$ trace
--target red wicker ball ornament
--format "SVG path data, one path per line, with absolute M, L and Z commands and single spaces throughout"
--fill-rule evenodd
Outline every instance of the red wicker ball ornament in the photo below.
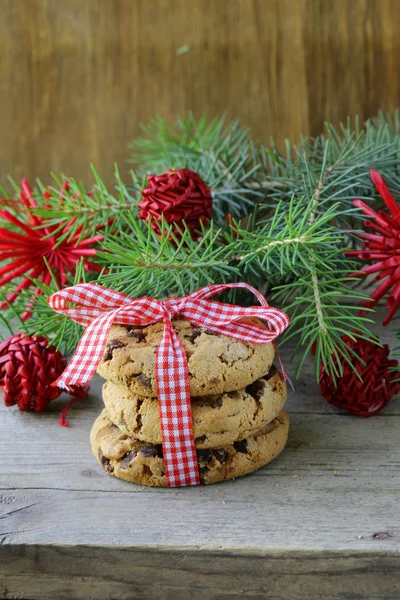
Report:
M 371 342 L 360 339 L 353 341 L 348 335 L 343 338 L 349 348 L 356 352 L 363 362 L 354 357 L 353 364 L 362 381 L 358 378 L 356 372 L 343 360 L 343 375 L 334 382 L 322 365 L 320 373 L 320 387 L 322 395 L 328 402 L 337 407 L 344 409 L 353 414 L 365 417 L 373 416 L 385 407 L 393 396 L 400 392 L 400 382 L 393 381 L 400 377 L 400 372 L 392 369 L 398 365 L 398 360 L 389 360 L 389 348 L 387 344 L 380 347 Z
M 212 198 L 210 190 L 198 174 L 188 169 L 180 169 L 178 170 L 169 170 L 161 175 L 148 175 L 148 186 L 142 190 L 142 198 L 139 203 L 140 211 L 138 217 L 146 221 L 152 218 L 152 228 L 161 236 L 160 224 L 163 215 L 166 224 L 175 224 L 182 230 L 184 220 L 194 240 L 198 238 L 201 224 L 205 224 L 211 219 L 212 205 Z M 173 227 L 173 233 L 179 237 L 179 231 Z
M 54 346 L 48 346 L 48 341 L 43 336 L 33 337 L 28 337 L 21 333 L 13 336 L 0 344 L 0 386 L 3 390 L 4 405 L 9 406 L 17 404 L 21 411 L 32 411 L 41 412 L 45 410 L 50 402 L 58 397 L 61 393 L 60 389 L 51 385 L 61 374 L 66 366 L 66 360 L 60 352 L 56 350 Z M 77 397 L 69 402 L 61 417 L 60 424 L 67 425 L 65 418 L 67 409 L 71 403 L 86 396 L 89 388 L 74 388 L 69 392 Z

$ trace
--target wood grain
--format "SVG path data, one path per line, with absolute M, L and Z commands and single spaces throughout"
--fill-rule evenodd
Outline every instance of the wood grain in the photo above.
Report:
M 313 555 L 300 550 L 284 555 L 280 552 L 244 554 L 230 550 L 206 553 L 200 549 L 185 551 L 178 549 L 158 552 L 150 549 L 136 550 L 128 548 L 109 547 L 105 552 L 91 546 L 42 547 L 38 546 L 14 547 L 10 552 L 0 545 L 0 576 L 10 570 L 3 586 L 3 598 L 22 598 L 29 591 L 28 599 L 53 600 L 188 600 L 233 600 L 237 598 L 253 600 L 333 600 L 398 600 L 399 562 L 395 556 L 384 553 L 356 553 L 344 552 L 339 556 L 328 551 L 322 555 Z
M 106 475 L 91 454 L 88 435 L 93 421 L 102 408 L 100 378 L 95 379 L 90 397 L 71 408 L 69 429 L 57 425 L 63 399 L 56 400 L 44 415 L 24 414 L 15 409 L 0 407 L 0 599 L 23 598 L 42 600 L 112 600 L 188 600 L 229 600 L 239 597 L 249 599 L 311 600 L 325 598 L 345 600 L 386 600 L 400 598 L 400 451 L 398 440 L 400 421 L 400 396 L 374 419 L 361 419 L 336 410 L 320 397 L 309 360 L 287 403 L 291 426 L 288 445 L 282 455 L 268 466 L 245 478 L 208 487 L 176 489 L 154 489 L 129 484 Z M 290 372 L 291 347 L 284 347 L 280 353 Z M 391 328 L 384 328 L 383 341 L 391 340 Z
M 380 109 L 391 110 L 399 103 L 400 38 L 398 31 L 400 0 L 159 0 L 155 3 L 145 0 L 0 0 L 0 180 L 10 173 L 17 179 L 23 176 L 48 180 L 50 171 L 66 173 L 91 182 L 89 163 L 93 162 L 106 181 L 112 180 L 114 160 L 119 163 L 123 173 L 127 172 L 128 143 L 139 131 L 139 122 L 147 122 L 157 112 L 168 118 L 192 110 L 197 117 L 203 114 L 213 116 L 227 111 L 230 118 L 239 118 L 262 140 L 291 138 L 296 141 L 300 133 L 318 134 L 327 120 L 337 123 L 348 115 L 371 116 Z M 177 49 L 188 46 L 189 51 L 179 55 Z

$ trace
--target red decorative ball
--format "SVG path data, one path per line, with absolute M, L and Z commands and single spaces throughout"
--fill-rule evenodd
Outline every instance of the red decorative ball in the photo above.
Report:
M 344 360 L 342 364 L 343 372 L 342 378 L 336 378 L 335 384 L 322 365 L 320 373 L 320 386 L 323 397 L 334 406 L 344 409 L 351 413 L 365 417 L 373 416 L 386 406 L 392 397 L 400 391 L 400 382 L 393 381 L 400 377 L 400 372 L 392 369 L 398 365 L 398 360 L 389 360 L 389 348 L 387 344 L 381 347 L 371 342 L 360 339 L 354 341 L 348 335 L 343 338 L 349 348 L 356 352 L 363 362 L 353 357 L 352 365 L 356 368 L 356 373 Z M 362 381 L 358 378 L 357 373 L 361 376 Z
M 6 406 L 11 406 L 17 404 L 21 411 L 32 410 L 38 412 L 44 411 L 50 402 L 58 397 L 61 393 L 60 389 L 51 385 L 61 374 L 66 366 L 66 360 L 60 352 L 56 350 L 54 346 L 48 345 L 48 341 L 43 336 L 29 337 L 21 333 L 13 336 L 0 344 L 0 386 L 3 390 L 4 401 Z M 69 392 L 75 396 L 79 399 L 86 396 L 89 388 L 77 388 L 73 386 Z M 60 424 L 66 425 L 65 417 L 66 411 L 64 411 Z
M 180 169 L 178 170 L 169 170 L 161 175 L 148 175 L 148 186 L 142 190 L 142 198 L 139 203 L 140 211 L 138 217 L 148 222 L 149 216 L 152 220 L 152 228 L 161 236 L 160 224 L 162 216 L 167 224 L 175 224 L 182 229 L 184 220 L 194 240 L 200 236 L 198 232 L 202 223 L 206 224 L 211 218 L 212 206 L 212 198 L 210 190 L 198 174 L 188 169 Z M 174 227 L 173 232 L 179 237 L 179 231 Z

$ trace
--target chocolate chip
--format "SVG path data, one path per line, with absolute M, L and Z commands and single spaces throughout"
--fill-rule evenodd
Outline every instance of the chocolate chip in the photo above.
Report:
M 143 475 L 145 475 L 150 478 L 152 476 L 152 472 L 151 468 L 147 465 L 146 464 L 142 465 L 142 471 Z
M 137 415 L 136 424 L 136 431 L 140 430 L 142 427 L 142 415 L 140 414 Z
M 189 339 L 190 339 L 191 343 L 195 343 L 194 342 L 203 332 L 208 335 L 215 336 L 216 336 L 220 335 L 214 332 L 209 329 L 204 329 L 200 327 L 195 327 L 197 328 L 193 328 L 192 332 Z
M 104 353 L 103 361 L 108 361 L 112 359 L 114 350 L 120 348 L 125 347 L 125 344 L 121 341 L 117 339 L 113 339 L 115 340 L 111 340 L 107 346 L 107 349 L 105 355 Z
M 133 461 L 137 454 L 134 450 L 130 451 L 120 460 L 120 465 L 122 469 L 124 469 L 128 468 L 132 461 Z
M 144 328 L 140 325 L 125 325 L 125 330 L 126 328 L 127 333 L 129 333 L 133 331 L 142 331 L 143 329 Z
M 207 449 L 201 449 L 196 451 L 198 463 L 198 466 L 200 475 L 203 475 L 207 473 L 208 469 L 208 463 L 211 461 L 212 457 L 211 451 Z
M 158 457 L 163 458 L 163 451 L 162 446 L 161 444 L 156 446 L 158 453 Z
M 200 328 L 194 328 L 192 331 L 192 332 L 189 339 L 190 339 L 191 343 L 193 344 L 196 339 L 201 335 L 202 331 L 202 329 Z
M 154 457 L 158 456 L 159 452 L 157 448 L 158 447 L 147 446 L 146 447 L 140 448 L 139 451 L 143 456 L 148 457 Z
M 98 454 L 101 464 L 106 472 L 111 473 L 115 470 L 114 469 L 110 462 L 110 460 L 106 457 L 105 457 L 101 450 L 100 448 Z
M 243 440 L 234 442 L 234 447 L 237 452 L 242 453 L 247 453 L 247 445 L 248 447 L 247 440 L 245 439 Z
M 246 392 L 250 395 L 258 402 L 262 396 L 264 392 L 265 388 L 265 383 L 262 381 L 258 380 L 253 383 L 249 385 L 245 388 Z
M 195 441 L 199 443 L 203 443 L 206 439 L 206 435 L 205 435 L 198 437 Z
M 151 379 L 145 375 L 143 374 L 141 374 L 136 377 L 136 378 L 139 384 L 141 384 L 143 387 L 150 388 L 152 387 L 151 383 Z
M 219 356 L 219 360 L 225 364 L 229 364 L 229 359 L 226 355 L 226 353 L 225 355 L 224 353 Z
M 211 451 L 208 449 L 198 449 L 196 452 L 199 465 L 199 466 L 203 466 L 207 464 L 211 461 L 212 457 Z
M 127 335 L 136 339 L 139 343 L 144 341 L 146 340 L 146 336 L 145 335 L 141 330 L 135 329 L 130 329 L 129 331 L 128 329 Z
M 275 365 L 271 365 L 269 372 L 264 377 L 264 379 L 268 380 L 272 378 L 276 373 L 277 371 L 277 367 L 276 369 Z
M 213 450 L 213 454 L 215 457 L 221 464 L 225 462 L 227 457 L 227 453 L 224 449 L 220 448 L 221 449 L 217 449 Z
M 221 396 L 219 396 L 211 403 L 212 408 L 220 408 L 222 406 L 223 402 L 223 400 Z

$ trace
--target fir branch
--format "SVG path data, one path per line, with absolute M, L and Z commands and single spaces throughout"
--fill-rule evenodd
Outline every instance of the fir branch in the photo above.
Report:
M 378 201 L 369 176 L 371 166 L 379 170 L 393 189 L 400 185 L 400 120 L 397 113 L 390 117 L 381 115 L 363 125 L 349 122 L 337 129 L 327 125 L 325 134 L 311 139 L 301 138 L 297 146 L 287 142 L 284 153 L 273 144 L 268 148 L 253 141 L 248 131 L 237 122 L 229 123 L 222 119 L 196 121 L 192 115 L 171 125 L 159 117 L 144 129 L 144 137 L 134 143 L 135 160 L 146 170 L 161 172 L 169 168 L 185 166 L 199 172 L 213 191 L 215 223 L 203 231 L 201 239 L 194 241 L 186 228 L 176 235 L 163 223 L 161 240 L 150 226 L 137 218 L 137 205 L 141 186 L 140 175 L 134 175 L 131 186 L 122 182 L 118 172 L 116 187 L 109 191 L 96 172 L 92 195 L 84 186 L 71 179 L 68 192 L 60 197 L 59 188 L 63 181 L 56 178 L 47 207 L 42 203 L 36 210 L 62 229 L 69 223 L 68 236 L 108 221 L 106 235 L 98 261 L 108 269 L 101 275 L 100 282 L 134 296 L 147 295 L 157 297 L 185 294 L 205 284 L 243 280 L 265 290 L 265 283 L 292 318 L 292 324 L 284 339 L 297 336 L 301 356 L 298 373 L 306 356 L 314 349 L 317 373 L 321 362 L 334 377 L 340 375 L 340 356 L 349 363 L 352 355 L 342 340 L 343 334 L 369 338 L 369 319 L 360 317 L 356 305 L 366 297 L 355 289 L 350 275 L 356 268 L 342 255 L 354 238 L 347 228 L 356 229 L 359 214 L 351 208 L 354 197 Z M 36 300 L 34 316 L 27 324 L 31 331 L 40 332 L 60 344 L 63 337 L 66 344 L 64 351 L 72 350 L 80 334 L 74 323 L 51 312 L 44 296 Z M 231 301 L 242 300 L 240 292 L 232 291 L 226 296 Z M 228 213 L 236 219 L 228 227 L 225 218 Z M 42 290 L 46 296 L 54 291 L 54 286 Z
M 181 295 L 211 282 L 228 282 L 242 280 L 260 287 L 268 279 L 273 292 L 280 297 L 284 308 L 293 313 L 293 321 L 287 335 L 297 335 L 307 354 L 312 346 L 316 346 L 320 358 L 334 376 L 338 374 L 335 358 L 337 351 L 348 359 L 341 335 L 346 331 L 358 331 L 357 335 L 369 337 L 365 319 L 358 316 L 358 309 L 352 309 L 339 303 L 346 292 L 347 298 L 364 300 L 365 296 L 349 288 L 349 277 L 355 266 L 341 254 L 345 250 L 344 233 L 333 225 L 338 214 L 344 214 L 338 203 L 320 213 L 316 209 L 316 205 L 293 197 L 288 205 L 282 201 L 269 219 L 255 229 L 246 229 L 234 221 L 229 230 L 214 229 L 212 225 L 199 241 L 192 241 L 189 231 L 185 230 L 179 239 L 173 236 L 171 227 L 160 239 L 151 227 L 129 215 L 126 219 L 129 231 L 118 238 L 110 234 L 104 244 L 105 250 L 99 258 L 110 270 L 100 278 L 103 283 L 133 296 L 146 295 L 157 297 L 169 295 Z M 237 294 L 231 292 L 227 297 L 232 301 L 237 300 Z
M 272 216 L 254 230 L 241 229 L 236 223 L 233 227 L 233 233 L 236 237 L 236 247 L 243 251 L 233 256 L 234 260 L 240 261 L 239 267 L 245 272 L 253 267 L 262 272 L 270 272 L 277 269 L 280 276 L 285 276 L 291 274 L 297 275 L 297 265 L 302 268 L 308 265 L 308 259 L 310 251 L 316 253 L 319 248 L 336 252 L 338 247 L 343 241 L 343 234 L 332 224 L 341 208 L 338 204 L 331 206 L 322 214 L 314 214 L 314 205 L 307 203 L 305 199 L 297 199 L 293 197 L 288 205 L 283 201 L 279 202 Z M 280 257 L 279 266 L 276 262 L 276 256 Z
M 172 124 L 159 117 L 143 128 L 144 136 L 134 141 L 132 160 L 145 169 L 161 172 L 172 166 L 186 166 L 198 172 L 212 189 L 215 207 L 215 217 L 218 224 L 222 224 L 227 213 L 239 218 L 250 214 L 260 202 L 264 204 L 264 217 L 268 217 L 268 210 L 276 207 L 276 202 L 285 197 L 289 201 L 293 194 L 297 197 L 315 201 L 322 206 L 339 201 L 343 209 L 349 208 L 354 197 L 365 199 L 377 198 L 369 176 L 370 167 L 378 169 L 389 182 L 400 173 L 400 119 L 397 112 L 392 116 L 380 115 L 378 119 L 367 121 L 363 128 L 357 119 L 353 122 L 349 121 L 337 129 L 327 123 L 325 134 L 310 139 L 302 137 L 297 145 L 286 144 L 285 154 L 281 153 L 273 142 L 270 148 L 252 141 L 248 131 L 237 122 L 227 123 L 225 117 L 208 121 L 204 118 L 197 122 L 190 113 L 187 118 L 178 117 L 176 124 Z M 355 225 L 355 215 L 344 217 L 338 214 L 339 223 L 347 227 Z
M 49 297 L 60 289 L 54 275 L 48 266 L 49 271 L 52 276 L 52 285 L 45 285 L 40 281 L 32 280 L 41 292 L 33 296 L 28 292 L 22 293 L 18 302 L 14 309 L 19 313 L 25 312 L 27 304 L 34 301 L 32 315 L 28 321 L 19 323 L 18 329 L 25 332 L 29 335 L 40 335 L 46 337 L 51 345 L 52 344 L 66 356 L 73 352 L 78 344 L 83 332 L 83 328 L 77 323 L 66 316 L 57 313 L 49 306 L 47 301 Z M 69 281 L 70 285 L 76 285 L 87 281 L 87 274 L 85 270 L 83 259 L 78 264 L 74 277 Z
M 34 211 L 38 216 L 46 218 L 48 225 L 57 226 L 60 233 L 59 240 L 61 243 L 65 239 L 72 239 L 77 233 L 81 233 L 81 238 L 95 234 L 99 227 L 104 227 L 105 232 L 111 229 L 117 230 L 123 227 L 124 220 L 123 216 L 126 211 L 137 213 L 139 198 L 139 193 L 144 179 L 131 172 L 132 184 L 128 185 L 122 181 L 117 165 L 115 168 L 115 173 L 116 181 L 115 188 L 110 192 L 93 166 L 92 169 L 96 183 L 89 189 L 74 179 L 52 175 L 55 185 L 44 188 L 42 183 L 38 180 L 39 193 L 34 195 L 39 202 L 38 208 Z M 49 195 L 44 206 L 43 204 L 43 193 L 46 189 Z M 62 184 L 68 181 L 68 189 L 64 189 Z
M 371 334 L 368 324 L 372 323 L 373 319 L 358 316 L 358 304 L 366 299 L 365 295 L 349 288 L 348 281 L 351 274 L 347 263 L 339 259 L 336 264 L 336 268 L 332 268 L 331 260 L 329 270 L 319 272 L 317 294 L 314 285 L 314 274 L 312 269 L 294 282 L 281 286 L 277 286 L 274 290 L 274 297 L 280 301 L 291 316 L 291 326 L 283 336 L 281 343 L 285 342 L 292 337 L 296 337 L 298 341 L 294 354 L 300 354 L 296 375 L 298 376 L 304 363 L 305 358 L 313 351 L 315 355 L 315 371 L 318 378 L 320 365 L 323 364 L 334 379 L 342 374 L 341 360 L 334 360 L 341 357 L 351 366 L 351 354 L 346 344 L 342 339 L 343 335 L 348 335 L 354 339 L 360 338 L 378 342 L 377 338 Z
M 338 354 L 351 364 L 347 348 L 341 336 L 346 333 L 374 340 L 365 324 L 372 321 L 359 317 L 357 305 L 350 308 L 342 304 L 343 296 L 348 301 L 358 303 L 366 300 L 366 296 L 350 288 L 351 275 L 356 266 L 344 257 L 345 244 L 344 232 L 333 226 L 338 214 L 343 214 L 339 204 L 333 205 L 322 214 L 318 213 L 316 204 L 293 198 L 288 208 L 283 201 L 279 203 L 273 217 L 257 232 L 239 232 L 242 239 L 251 249 L 240 256 L 233 257 L 240 260 L 239 267 L 243 267 L 243 277 L 251 270 L 260 283 L 262 273 L 273 273 L 271 285 L 273 295 L 278 298 L 285 310 L 292 314 L 292 323 L 282 341 L 294 335 L 299 338 L 298 351 L 301 347 L 301 358 L 297 371 L 298 376 L 305 358 L 315 346 L 318 357 L 316 364 L 317 377 L 321 360 L 333 377 L 341 374 L 340 361 L 334 361 Z M 285 278 L 291 281 L 282 285 Z
M 5 310 L 0 310 L 0 340 L 4 340 L 3 329 L 11 336 L 16 334 L 19 330 L 24 331 L 26 328 L 21 318 L 21 314 L 16 307 L 11 304 L 7 301 L 7 294 L 0 293 L 0 302 L 4 302 L 9 307 Z
M 151 221 L 147 224 L 136 219 L 131 213 L 124 217 L 130 233 L 123 233 L 117 236 L 110 235 L 103 244 L 104 252 L 99 253 L 99 261 L 109 269 L 100 279 L 101 283 L 122 291 L 131 296 L 149 295 L 155 297 L 170 295 L 182 295 L 204 285 L 232 280 L 238 275 L 238 268 L 227 260 L 233 249 L 234 244 L 228 245 L 221 244 L 222 231 L 214 228 L 213 223 L 205 230 L 202 238 L 198 241 L 193 240 L 189 230 L 182 230 L 180 240 L 173 233 L 173 226 L 168 226 L 163 222 L 160 229 L 164 232 L 161 238 L 151 229 Z
M 178 117 L 176 124 L 170 124 L 159 116 L 146 126 L 142 126 L 144 137 L 136 139 L 131 145 L 133 152 L 131 161 L 147 171 L 161 173 L 167 169 L 185 167 L 198 172 L 210 188 L 213 196 L 215 221 L 221 225 L 228 213 L 240 219 L 250 213 L 258 200 L 264 197 L 263 187 L 278 187 L 282 184 L 260 180 L 256 146 L 252 140 L 248 129 L 241 127 L 237 120 L 227 124 L 225 116 L 208 121 L 204 117 L 197 122 L 190 112 L 187 118 Z
M 377 196 L 368 174 L 371 167 L 380 171 L 384 177 L 398 176 L 400 167 L 400 134 L 397 129 L 393 131 L 389 122 L 381 121 L 378 128 L 369 120 L 362 130 L 357 120 L 353 125 L 349 119 L 346 125 L 341 125 L 339 131 L 327 123 L 325 135 L 309 139 L 302 138 L 297 146 L 287 145 L 287 154 L 283 155 L 274 145 L 271 149 L 261 149 L 260 156 L 263 161 L 263 169 L 273 181 L 283 185 L 279 190 L 269 189 L 269 199 L 281 200 L 284 196 L 289 200 L 292 194 L 317 202 L 322 206 L 338 201 L 344 210 L 349 207 L 355 196 L 369 200 Z M 339 222 L 345 226 L 354 226 L 354 217 L 343 219 L 339 214 Z

